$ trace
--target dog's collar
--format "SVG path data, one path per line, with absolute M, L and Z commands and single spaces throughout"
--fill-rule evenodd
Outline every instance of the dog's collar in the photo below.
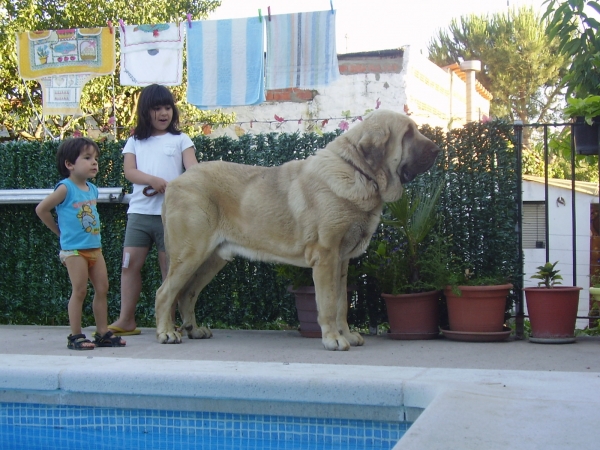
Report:
M 361 174 L 367 179 L 374 183 L 375 187 L 375 188 L 378 192 L 379 189 L 377 181 L 371 176 L 366 173 L 360 168 L 351 161 L 344 158 L 340 156 L 341 159 L 354 168 L 354 170 L 360 173 Z

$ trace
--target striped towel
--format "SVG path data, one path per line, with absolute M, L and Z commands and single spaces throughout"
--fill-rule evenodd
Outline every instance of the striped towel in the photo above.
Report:
M 263 24 L 257 17 L 237 19 L 194 21 L 187 31 L 187 54 L 188 76 L 187 101 L 201 109 L 220 107 L 257 104 L 265 101 L 264 80 L 264 32 Z
M 166 24 L 140 25 L 128 25 L 120 34 L 121 63 L 120 61 L 120 85 L 144 86 L 155 83 L 170 86 L 180 85 L 182 81 L 183 59 L 183 51 L 185 31 L 184 23 L 177 24 L 173 23 Z
M 330 10 L 323 11 L 275 15 L 271 16 L 271 20 L 266 20 L 267 28 L 266 86 L 268 90 L 298 87 L 303 88 L 310 88 L 327 85 L 338 79 L 339 71 L 335 41 L 335 15 Z

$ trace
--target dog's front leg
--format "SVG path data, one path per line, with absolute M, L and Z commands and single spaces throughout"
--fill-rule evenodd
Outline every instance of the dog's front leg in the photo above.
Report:
M 350 347 L 349 341 L 341 334 L 337 326 L 338 302 L 338 297 L 340 289 L 341 267 L 340 262 L 334 261 L 333 255 L 321 251 L 317 262 L 313 267 L 313 278 L 315 285 L 316 298 L 318 313 L 318 322 L 321 328 L 322 334 L 322 343 L 327 350 L 340 350 L 347 351 Z
M 364 343 L 364 339 L 359 333 L 350 331 L 348 323 L 348 297 L 347 280 L 349 260 L 345 260 L 341 262 L 341 274 L 338 293 L 337 296 L 337 313 L 336 322 L 338 331 L 344 336 L 351 346 L 362 346 Z

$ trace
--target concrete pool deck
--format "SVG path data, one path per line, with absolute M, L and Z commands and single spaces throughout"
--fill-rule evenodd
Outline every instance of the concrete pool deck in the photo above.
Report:
M 92 401 L 100 406 L 228 410 L 234 403 L 239 412 L 252 412 L 252 405 L 260 404 L 263 414 L 336 415 L 341 412 L 348 418 L 364 416 L 380 420 L 417 419 L 394 450 L 474 449 L 537 448 L 551 449 L 584 448 L 597 441 L 597 412 L 600 407 L 600 337 L 580 337 L 576 344 L 548 345 L 512 340 L 494 343 L 467 343 L 440 339 L 428 341 L 395 341 L 382 336 L 365 336 L 365 345 L 346 352 L 331 352 L 324 350 L 319 339 L 305 339 L 294 331 L 247 331 L 213 330 L 213 339 L 193 341 L 186 338 L 181 345 L 161 345 L 156 342 L 154 329 L 142 329 L 142 335 L 126 337 L 127 347 L 78 352 L 66 349 L 67 327 L 10 326 L 3 324 L 0 328 L 0 401 L 46 402 L 88 404 Z M 92 328 L 83 331 L 91 336 Z

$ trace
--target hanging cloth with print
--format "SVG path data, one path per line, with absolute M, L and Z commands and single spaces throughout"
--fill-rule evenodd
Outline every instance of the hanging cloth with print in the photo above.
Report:
M 120 50 L 121 54 L 120 67 L 120 84 L 124 86 L 146 86 L 153 83 L 170 86 L 180 85 L 182 81 L 183 61 L 183 52 L 185 32 L 184 24 L 169 23 L 165 24 L 143 25 L 127 25 L 120 33 Z
M 37 80 L 42 88 L 42 97 L 43 115 L 83 115 L 79 105 L 82 89 L 86 82 L 98 76 L 112 74 L 115 69 L 115 37 L 107 27 L 35 31 L 16 33 L 17 41 L 17 55 L 19 74 L 24 80 Z

